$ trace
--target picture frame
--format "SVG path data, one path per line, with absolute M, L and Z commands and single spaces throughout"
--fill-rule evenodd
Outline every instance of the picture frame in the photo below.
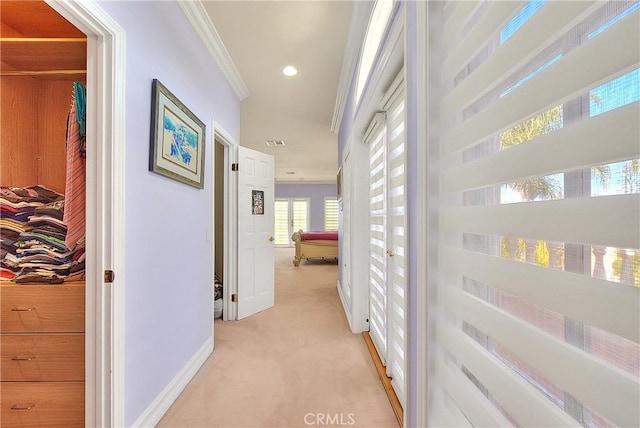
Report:
M 205 145 L 206 125 L 157 79 L 153 79 L 152 86 L 151 127 L 149 170 L 200 189 L 204 189 Z
M 342 200 L 342 167 L 340 167 L 337 174 L 336 178 L 337 190 L 337 200 L 340 201 Z

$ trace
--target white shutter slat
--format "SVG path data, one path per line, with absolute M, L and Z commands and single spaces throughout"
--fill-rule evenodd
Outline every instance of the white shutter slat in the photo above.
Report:
M 442 39 L 444 44 L 445 52 L 449 50 L 450 46 L 458 39 L 459 28 L 462 28 L 466 21 L 472 16 L 473 12 L 478 5 L 478 2 L 459 2 L 454 10 L 446 21 L 446 25 L 443 26 L 443 30 Z M 445 44 L 449 43 L 449 45 Z
M 388 191 L 387 224 L 388 232 L 387 249 L 393 251 L 394 256 L 389 258 L 387 266 L 387 273 L 389 304 L 389 312 L 388 329 L 389 345 L 388 358 L 390 362 L 387 372 L 392 378 L 392 385 L 403 407 L 405 402 L 405 359 L 404 350 L 406 346 L 405 331 L 405 291 L 406 285 L 404 252 L 405 244 L 404 234 L 406 221 L 405 170 L 406 157 L 405 148 L 405 92 L 402 71 L 394 81 L 399 83 L 398 87 L 392 86 L 393 94 L 386 99 L 387 119 L 389 123 L 386 166 Z
M 636 408 L 640 400 L 640 383 L 630 375 L 562 341 L 518 318 L 460 290 L 448 288 L 442 297 L 449 302 L 448 307 L 455 308 L 457 315 L 506 347 L 532 368 L 598 412 L 619 426 L 640 426 L 640 415 Z
M 575 126 L 568 126 L 554 132 L 540 136 L 533 140 L 508 149 L 489 157 L 448 170 L 443 177 L 443 188 L 447 191 L 459 191 L 516 181 L 522 178 L 544 175 L 583 167 L 600 165 L 629 159 L 640 156 L 640 147 L 638 140 L 640 133 L 640 104 L 634 103 L 586 120 Z M 602 144 L 606 141 L 615 141 L 615 144 Z M 591 150 L 583 150 L 587 146 Z
M 275 226 L 274 231 L 275 245 L 290 245 L 289 226 L 289 215 L 288 208 L 289 204 L 288 200 L 275 200 L 274 210 Z
M 516 261 L 460 249 L 446 248 L 443 257 L 444 262 L 443 269 L 450 272 L 458 271 L 461 275 L 491 286 L 510 294 L 520 297 L 537 305 L 605 330 L 640 344 L 640 324 L 628 322 L 640 318 L 640 288 L 633 287 L 579 274 L 545 268 Z
M 577 422 L 544 396 L 525 380 L 520 377 L 495 356 L 491 354 L 459 329 L 448 324 L 440 323 L 437 330 L 439 341 L 451 354 L 477 377 L 482 384 L 488 389 L 507 412 L 515 417 L 522 426 L 574 427 Z
M 438 375 L 442 376 L 442 381 L 447 385 L 448 391 L 453 400 L 455 401 L 474 427 L 508 427 L 512 425 L 480 391 L 476 387 L 460 370 L 454 370 L 441 364 Z
M 636 250 L 640 248 L 640 195 L 635 164 L 640 156 L 640 110 L 637 75 L 640 64 L 640 9 L 638 2 L 557 2 L 532 0 L 524 2 L 475 2 L 464 7 L 460 3 L 450 10 L 451 20 L 442 19 L 440 2 L 427 6 L 427 26 L 444 29 L 445 41 L 427 33 L 427 89 L 418 96 L 427 98 L 427 158 L 421 166 L 429 166 L 434 180 L 426 184 L 429 215 L 427 245 L 438 257 L 429 259 L 430 300 L 429 359 L 429 391 L 444 391 L 430 397 L 428 420 L 453 420 L 457 409 L 476 425 L 497 425 L 484 410 L 505 416 L 508 421 L 521 426 L 640 426 L 640 381 L 637 369 L 637 348 L 640 338 L 640 287 L 633 287 L 637 282 Z M 514 203 L 525 179 L 548 177 L 556 180 L 562 193 L 556 199 Z M 559 266 L 541 267 L 531 260 L 531 244 L 534 240 L 547 240 Z M 527 262 L 500 256 L 504 238 L 527 238 Z M 527 142 L 501 150 L 500 133 L 510 129 L 513 143 L 521 139 Z M 536 116 L 560 105 L 560 120 L 546 123 Z M 606 176 L 599 180 L 592 167 L 607 166 Z M 474 391 L 475 401 L 464 401 L 465 388 Z M 619 270 L 622 284 L 594 277 L 616 278 Z M 609 247 L 603 257 L 598 246 Z
M 508 127 L 529 116 L 559 103 L 568 97 L 589 89 L 598 83 L 619 74 L 621 70 L 628 70 L 637 65 L 640 58 L 640 23 L 638 19 L 640 12 L 636 11 L 622 19 L 615 25 L 571 51 L 543 72 L 535 76 L 506 96 L 443 135 L 443 147 L 449 153 L 466 147 Z M 624 49 L 612 49 L 611 46 L 624 46 Z M 454 106 L 459 110 L 465 106 Z
M 623 248 L 640 248 L 640 194 L 635 194 L 593 197 L 583 197 L 558 200 L 498 205 L 459 207 L 444 209 L 443 222 L 445 229 L 462 230 L 468 233 L 518 237 L 565 242 L 585 243 Z M 606 220 L 606 227 L 601 226 Z
M 339 226 L 339 222 L 338 218 L 339 214 L 337 198 L 330 198 L 326 197 L 325 200 L 324 214 L 325 218 L 325 222 L 324 226 L 325 230 L 338 230 Z
M 370 145 L 369 150 L 369 229 L 370 254 L 369 261 L 369 316 L 370 336 L 384 365 L 387 361 L 387 301 L 386 297 L 387 289 L 385 276 L 386 264 L 386 257 L 384 245 L 385 241 L 385 219 L 386 215 L 385 194 L 386 189 L 385 182 L 384 125 L 378 121 L 385 115 L 377 115 L 369 129 L 365 142 Z
M 478 50 L 485 45 L 490 36 L 495 34 L 497 29 L 501 24 L 505 24 L 509 19 L 513 15 L 525 4 L 521 2 L 493 2 L 486 13 L 484 19 L 477 23 L 460 43 L 453 50 L 446 51 L 448 54 L 443 62 L 443 74 L 447 76 L 452 76 L 457 74 L 466 64 L 469 58 L 473 57 Z
M 443 101 L 443 110 L 445 117 L 455 114 L 454 108 L 469 104 L 484 93 L 477 88 L 483 88 L 487 90 L 494 85 L 496 76 L 504 76 L 525 60 L 533 57 L 540 51 L 539 47 L 546 41 L 556 37 L 563 31 L 571 27 L 583 17 L 585 13 L 590 13 L 594 6 L 599 7 L 602 3 L 590 1 L 568 2 L 560 1 L 556 2 L 548 2 L 533 15 L 528 23 L 522 26 L 516 34 L 496 52 L 446 96 Z M 524 3 L 511 2 L 500 2 L 502 9 L 515 4 L 521 8 Z M 458 70 L 454 67 L 450 66 L 453 75 Z M 475 40 L 485 40 L 484 36 L 479 36 L 483 38 Z M 544 25 L 538 25 L 541 21 Z

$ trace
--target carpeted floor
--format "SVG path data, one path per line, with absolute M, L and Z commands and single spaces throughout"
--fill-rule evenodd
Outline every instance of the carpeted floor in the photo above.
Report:
M 159 427 L 185 428 L 190 427 L 278 427 L 337 426 L 397 428 L 398 424 L 361 335 L 350 333 L 336 289 L 337 264 L 320 261 L 303 261 L 298 269 L 292 265 L 293 249 L 277 248 L 276 253 L 276 274 L 275 307 L 243 320 L 226 322 L 216 321 L 214 329 L 215 351 L 160 422 Z

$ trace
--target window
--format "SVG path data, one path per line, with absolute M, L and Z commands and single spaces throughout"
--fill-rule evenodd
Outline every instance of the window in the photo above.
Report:
M 640 8 L 636 2 L 617 1 L 590 3 L 529 1 L 468 4 L 450 11 L 442 24 L 451 35 L 464 32 L 474 36 L 441 41 L 447 46 L 442 62 L 442 132 L 438 151 L 440 158 L 439 230 L 437 275 L 438 316 L 434 333 L 439 346 L 431 347 L 433 406 L 431 425 L 537 426 L 581 425 L 586 426 L 639 426 L 637 403 L 640 398 L 640 329 L 637 320 L 640 315 L 640 157 L 638 116 L 640 105 Z M 439 11 L 429 19 L 442 19 Z
M 392 16 L 392 12 L 394 8 L 394 4 L 393 0 L 376 0 L 374 7 L 366 33 L 362 49 L 360 53 L 360 60 L 356 74 L 355 103 L 356 109 L 362 96 L 380 47 L 388 25 Z
M 308 222 L 309 200 L 305 198 L 279 198 L 275 200 L 275 214 L 274 237 L 276 246 L 293 246 L 293 241 L 290 239 L 293 232 L 301 230 L 308 231 Z
M 324 227 L 325 230 L 338 230 L 339 225 L 338 220 L 338 202 L 337 198 L 331 197 L 325 197 L 324 202 L 324 220 L 325 218 Z

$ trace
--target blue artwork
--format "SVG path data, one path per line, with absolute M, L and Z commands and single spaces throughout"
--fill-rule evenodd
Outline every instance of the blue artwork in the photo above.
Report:
M 169 109 L 165 110 L 164 123 L 165 138 L 170 144 L 168 156 L 175 162 L 188 166 L 191 164 L 193 158 L 197 158 L 197 149 L 198 135 L 182 123 Z

